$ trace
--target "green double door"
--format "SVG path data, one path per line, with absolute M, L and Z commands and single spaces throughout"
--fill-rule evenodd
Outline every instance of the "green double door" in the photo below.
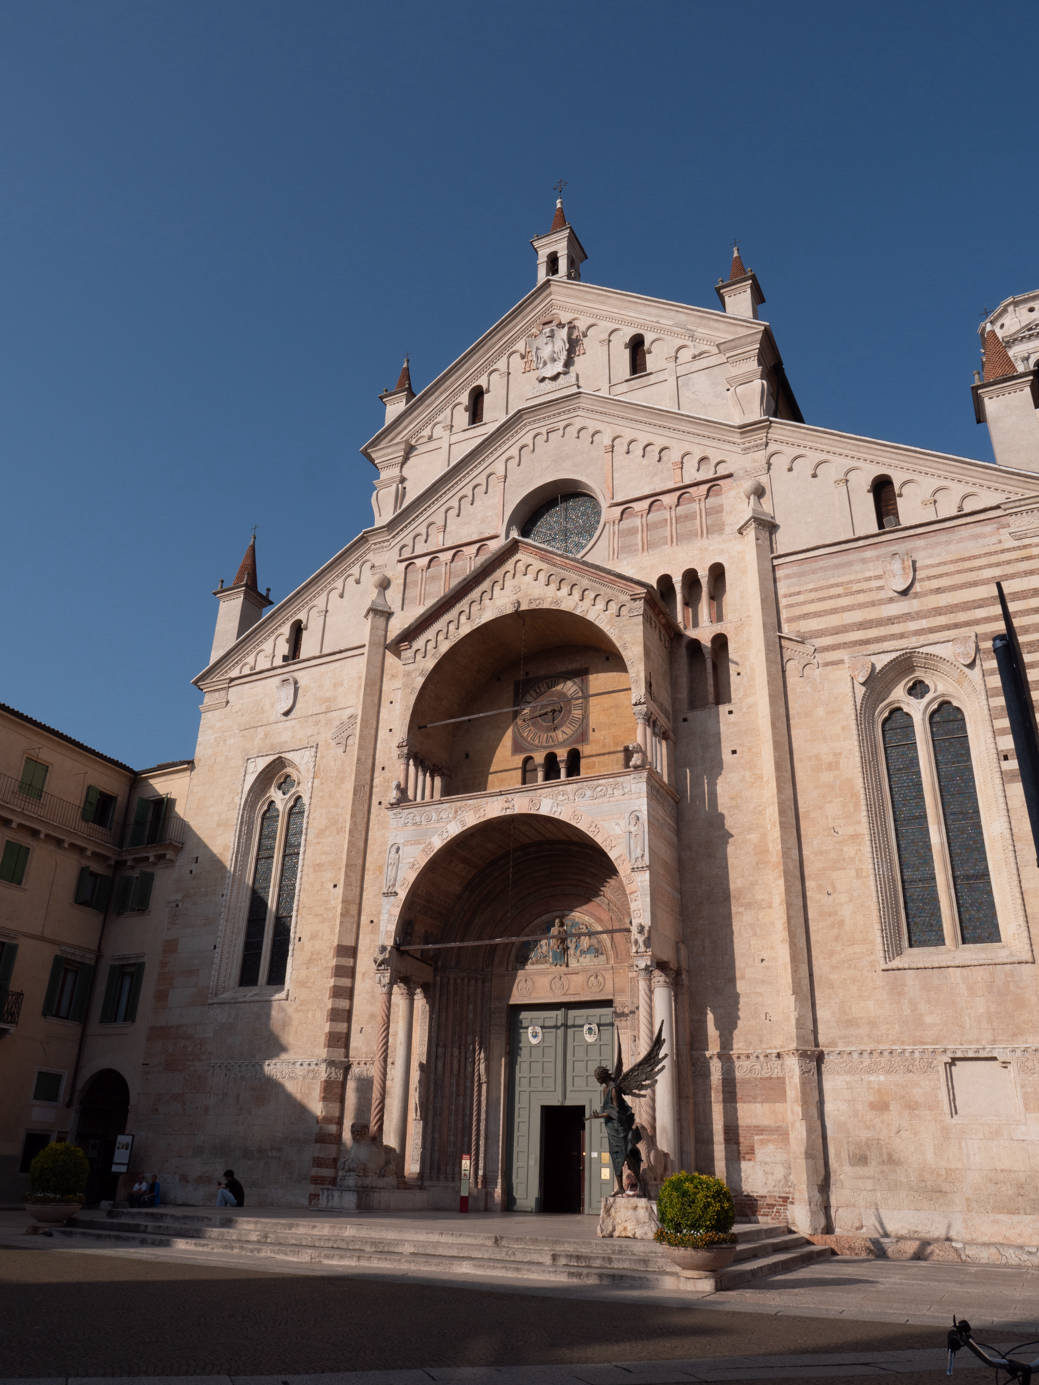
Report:
M 598 1066 L 612 1067 L 616 1056 L 612 1006 L 511 1007 L 510 1013 L 510 1126 L 509 1207 L 519 1211 L 599 1214 L 603 1196 L 611 1193 L 614 1184 L 603 1121 L 586 1119 L 599 1105 L 601 1089 L 593 1074 Z

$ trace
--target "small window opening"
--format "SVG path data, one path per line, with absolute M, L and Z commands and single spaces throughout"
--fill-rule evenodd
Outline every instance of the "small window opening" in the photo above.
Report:
M 682 589 L 683 623 L 686 629 L 696 629 L 700 623 L 702 599 L 702 586 L 698 573 L 694 568 L 684 573 L 682 579 Z
M 647 372 L 647 360 L 644 336 L 639 334 L 631 339 L 628 345 L 629 357 L 629 375 L 633 376 L 642 374 Z
M 547 256 L 546 265 L 546 276 L 557 276 L 559 272 L 559 256 L 557 252 L 552 252 Z
M 663 574 L 657 578 L 656 587 L 659 597 L 673 620 L 678 621 L 677 596 L 674 582 L 670 575 Z
M 575 747 L 569 750 L 566 757 L 565 768 L 565 777 L 568 778 L 580 776 L 581 755 L 580 750 Z
M 711 623 L 721 623 L 725 618 L 726 580 L 724 566 L 720 564 L 714 564 L 709 568 L 708 579 L 709 616 Z
M 302 621 L 294 621 L 290 627 L 288 637 L 288 651 L 283 660 L 285 662 L 297 661 L 300 657 L 303 631 Z
M 484 419 L 484 389 L 480 386 L 475 386 L 470 392 L 468 402 L 468 425 L 472 426 L 482 423 Z
M 873 485 L 873 495 L 876 519 L 878 530 L 899 527 L 900 521 L 895 486 L 889 477 L 878 477 Z
M 528 756 L 522 760 L 522 785 L 536 784 L 537 780 L 537 769 L 534 757 Z
M 558 757 L 555 752 L 550 752 L 545 756 L 544 767 L 544 781 L 560 780 L 561 776 L 561 771 Z

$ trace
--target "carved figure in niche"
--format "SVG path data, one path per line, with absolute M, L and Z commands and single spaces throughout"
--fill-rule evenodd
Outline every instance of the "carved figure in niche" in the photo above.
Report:
M 557 917 L 554 921 L 550 931 L 548 948 L 550 964 L 554 966 L 565 966 L 567 962 L 567 947 L 568 941 L 566 923 L 562 917 Z
M 398 876 L 400 857 L 400 843 L 394 843 L 388 848 L 384 881 L 384 892 L 390 892 L 395 890 Z
M 407 799 L 404 789 L 400 780 L 394 781 L 389 801 L 389 806 L 394 807 L 398 806 Z
M 557 917 L 543 935 L 522 945 L 517 960 L 518 967 L 549 965 L 559 967 L 597 963 L 601 965 L 605 958 L 604 950 L 587 923 L 575 918 Z
M 640 866 L 645 864 L 645 833 L 641 814 L 634 810 L 629 813 L 627 832 L 627 847 L 629 859 L 633 866 Z
M 596 1068 L 594 1075 L 603 1088 L 600 1110 L 592 1113 L 591 1119 L 602 1118 L 606 1121 L 606 1132 L 611 1162 L 617 1182 L 617 1192 L 628 1192 L 629 1183 L 633 1184 L 632 1193 L 645 1192 L 642 1181 L 642 1157 L 639 1147 L 642 1137 L 627 1097 L 643 1098 L 651 1090 L 664 1066 L 667 1056 L 663 1051 L 663 1027 L 662 1023 L 646 1054 L 625 1071 L 619 1039 L 615 1068 L 612 1072 L 604 1066 Z M 626 1171 L 632 1175 L 630 1181 L 626 1176 Z
M 646 754 L 644 749 L 640 743 L 630 743 L 625 745 L 624 749 L 628 757 L 628 767 L 631 769 L 642 769 L 646 767 Z

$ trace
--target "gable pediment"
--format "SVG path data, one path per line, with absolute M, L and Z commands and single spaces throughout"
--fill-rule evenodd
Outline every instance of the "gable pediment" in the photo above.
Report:
M 621 627 L 635 625 L 640 631 L 646 615 L 670 638 L 669 620 L 651 586 L 515 536 L 477 565 L 467 577 L 421 612 L 391 640 L 387 648 L 407 663 L 440 653 L 450 643 L 487 621 L 523 610 L 560 610 L 581 616 L 602 626 L 618 646 L 631 643 L 619 634 Z

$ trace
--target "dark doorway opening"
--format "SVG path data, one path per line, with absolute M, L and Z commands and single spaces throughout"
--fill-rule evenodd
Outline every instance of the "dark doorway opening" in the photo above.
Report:
M 583 1105 L 543 1106 L 542 1111 L 541 1171 L 541 1210 L 546 1213 L 569 1214 L 583 1211 L 583 1189 L 585 1110 Z
M 123 1077 L 116 1070 L 104 1069 L 91 1079 L 82 1095 L 76 1138 L 88 1157 L 90 1168 L 85 1201 L 90 1205 L 115 1198 L 119 1175 L 111 1172 L 116 1136 L 125 1131 L 129 1104 L 129 1090 Z

